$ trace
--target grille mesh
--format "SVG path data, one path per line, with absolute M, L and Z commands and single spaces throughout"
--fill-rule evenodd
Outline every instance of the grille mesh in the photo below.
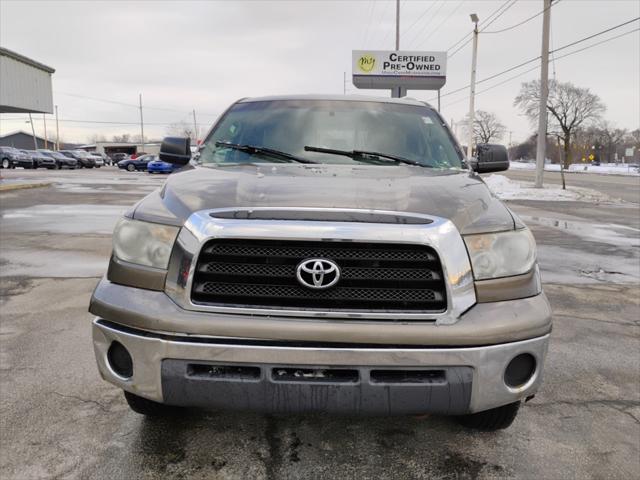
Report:
M 202 250 L 197 263 L 192 290 L 192 300 L 201 304 L 265 308 L 306 309 L 337 311 L 422 311 L 437 312 L 446 309 L 446 292 L 440 262 L 435 251 L 429 247 L 419 245 L 299 241 L 268 241 L 229 239 L 217 239 L 207 243 Z M 315 290 L 300 285 L 296 277 L 296 267 L 302 261 L 310 258 L 323 258 L 333 260 L 341 269 L 341 279 L 336 285 L 324 290 Z

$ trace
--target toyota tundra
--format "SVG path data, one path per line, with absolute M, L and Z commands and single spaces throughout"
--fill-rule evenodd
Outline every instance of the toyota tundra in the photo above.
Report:
M 200 146 L 198 165 L 193 166 L 189 139 L 165 138 L 159 159 L 185 167 L 124 214 L 114 229 L 112 254 L 106 275 L 97 285 L 90 304 L 95 354 L 101 376 L 121 389 L 134 412 L 157 416 L 184 406 L 286 413 L 317 411 L 339 414 L 440 414 L 457 416 L 464 425 L 489 431 L 510 426 L 522 402 L 534 396 L 539 387 L 551 329 L 551 310 L 541 287 L 534 238 L 524 223 L 491 193 L 478 173 L 506 170 L 509 165 L 504 146 L 479 144 L 475 158 L 467 158 L 443 119 L 432 106 L 416 100 L 340 96 L 291 96 L 243 99 L 233 104 L 215 123 Z

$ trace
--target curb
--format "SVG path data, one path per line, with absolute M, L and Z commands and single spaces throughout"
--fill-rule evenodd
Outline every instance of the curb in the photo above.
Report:
M 50 186 L 53 182 L 41 182 L 39 183 L 28 183 L 20 184 L 22 183 L 10 184 L 0 184 L 0 192 L 10 191 L 23 189 L 27 189 L 43 187 Z

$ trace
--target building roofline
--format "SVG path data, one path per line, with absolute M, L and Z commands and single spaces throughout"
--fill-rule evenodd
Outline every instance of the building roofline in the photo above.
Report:
M 16 130 L 6 134 L 0 135 L 0 139 L 1 139 L 18 134 L 23 134 L 33 138 L 33 134 L 31 132 L 27 132 L 23 130 Z M 45 138 L 36 134 L 35 137 L 40 139 L 45 140 Z M 51 141 L 51 138 L 46 140 Z
M 55 72 L 55 69 L 17 53 L 7 49 L 3 47 L 0 47 L 0 56 L 6 56 L 15 60 L 47 72 L 51 74 Z

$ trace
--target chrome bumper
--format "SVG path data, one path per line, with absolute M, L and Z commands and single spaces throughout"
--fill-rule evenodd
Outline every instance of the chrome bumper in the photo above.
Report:
M 93 323 L 93 341 L 99 371 L 104 379 L 125 390 L 154 401 L 193 406 L 186 391 L 182 400 L 179 392 L 172 391 L 170 400 L 162 389 L 168 385 L 166 359 L 220 365 L 243 365 L 263 367 L 279 366 L 340 368 L 352 368 L 367 373 L 373 367 L 389 369 L 400 368 L 428 368 L 439 367 L 444 371 L 462 371 L 457 367 L 468 367 L 471 391 L 469 399 L 461 403 L 457 397 L 466 389 L 448 389 L 449 400 L 458 406 L 449 413 L 463 413 L 481 411 L 513 402 L 534 394 L 542 382 L 542 369 L 547 350 L 549 334 L 527 340 L 488 346 L 461 348 L 318 348 L 291 346 L 266 346 L 247 343 L 216 343 L 216 339 L 163 335 L 130 329 L 96 319 Z M 402 387 L 395 388 L 383 385 L 373 386 L 358 386 L 359 405 L 354 405 L 353 413 L 366 413 L 367 409 L 362 407 L 377 392 L 389 399 L 387 413 L 414 413 L 412 409 L 403 408 L 402 396 L 407 390 Z M 535 357 L 537 365 L 535 373 L 525 385 L 516 389 L 508 387 L 503 380 L 505 367 L 515 356 L 522 353 L 530 353 Z M 113 341 L 117 341 L 126 347 L 133 359 L 133 376 L 127 380 L 119 376 L 108 365 L 107 351 Z M 274 380 L 261 375 L 261 391 L 284 396 L 301 393 L 298 385 L 270 385 Z M 323 391 L 336 395 L 349 386 L 344 384 L 333 384 Z M 208 388 L 215 390 L 220 385 L 205 379 Z M 250 392 L 252 386 L 245 383 L 242 387 Z M 270 410 L 265 402 L 259 410 Z M 360 382 L 369 379 L 366 373 Z M 392 405 L 394 394 L 398 400 Z M 425 406 L 425 412 L 434 410 Z

